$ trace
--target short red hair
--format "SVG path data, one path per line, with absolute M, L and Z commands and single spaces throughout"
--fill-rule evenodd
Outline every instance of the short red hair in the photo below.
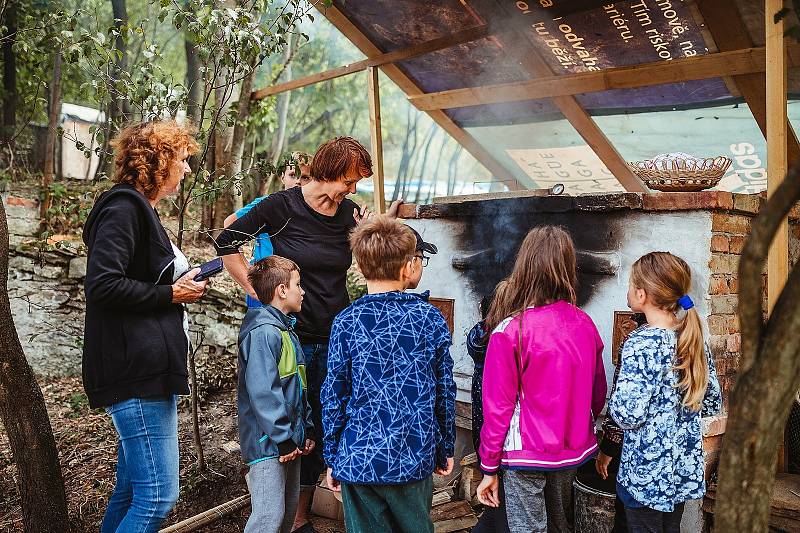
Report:
M 114 150 L 115 172 L 112 180 L 117 183 L 127 183 L 142 191 L 147 198 L 154 199 L 168 176 L 170 164 L 177 158 L 181 149 L 185 147 L 190 155 L 197 153 L 200 147 L 194 138 L 195 128 L 188 124 L 179 124 L 174 120 L 160 120 L 128 125 L 109 143 Z
M 310 170 L 313 180 L 329 182 L 342 180 L 348 171 L 355 169 L 364 177 L 368 177 L 373 174 L 371 156 L 364 146 L 352 137 L 337 137 L 322 144 L 313 157 Z

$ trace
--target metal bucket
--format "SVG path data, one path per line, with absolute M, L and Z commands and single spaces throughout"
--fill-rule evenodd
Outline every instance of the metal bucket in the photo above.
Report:
M 580 474 L 574 482 L 574 509 L 575 533 L 609 533 L 613 529 L 615 510 L 615 494 L 607 492 L 598 488 L 594 488 L 582 482 Z M 592 460 L 590 468 L 594 468 Z

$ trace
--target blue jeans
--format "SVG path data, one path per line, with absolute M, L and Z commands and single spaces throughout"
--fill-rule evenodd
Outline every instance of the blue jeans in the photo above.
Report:
M 172 509 L 179 496 L 179 460 L 177 430 L 177 411 L 176 396 L 169 398 L 136 398 L 123 401 L 106 408 L 112 419 L 119 436 L 118 459 L 116 474 L 116 484 L 102 522 L 101 533 L 144 533 L 157 532 L 163 520 Z
M 309 489 L 316 485 L 320 474 L 325 470 L 325 466 L 322 452 L 323 448 L 322 441 L 323 436 L 322 419 L 322 409 L 320 399 L 321 388 L 327 374 L 328 344 L 303 344 L 302 348 L 304 353 L 308 383 L 307 388 L 308 398 L 311 409 L 316 443 L 314 450 L 308 455 L 301 457 L 300 485 L 305 489 Z

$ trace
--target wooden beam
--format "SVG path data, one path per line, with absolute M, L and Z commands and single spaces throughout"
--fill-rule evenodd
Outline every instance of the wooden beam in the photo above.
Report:
M 608 169 L 628 192 L 644 192 L 648 190 L 627 165 L 625 161 L 594 121 L 573 96 L 556 96 L 551 99 L 555 105 Z M 513 46 L 504 45 L 504 49 L 514 56 L 533 78 L 548 77 L 555 75 L 550 67 L 534 49 L 534 44 L 528 34 L 528 28 L 524 26 L 513 28 L 510 38 L 502 38 L 506 43 L 513 42 Z M 530 46 L 520 46 L 519 42 L 529 41 Z
M 753 47 L 754 43 L 738 9 L 736 2 L 728 0 L 695 0 L 703 21 L 708 29 L 718 49 L 722 52 Z M 761 73 L 733 75 L 733 81 L 742 97 L 747 104 L 762 133 L 766 136 L 766 102 L 765 77 Z M 788 159 L 789 163 L 800 160 L 800 144 L 790 123 L 787 127 Z M 790 59 L 794 48 L 793 45 L 790 49 Z
M 378 71 L 378 67 L 369 67 L 368 72 L 368 88 L 369 110 L 372 155 L 373 159 L 373 171 L 374 201 L 375 211 L 379 214 L 385 213 L 384 174 L 380 104 L 380 99 Z
M 784 20 L 774 23 L 773 16 L 784 7 L 784 0 L 765 0 L 765 14 L 766 48 L 769 59 L 766 69 L 766 86 L 767 168 L 768 196 L 772 195 L 786 176 L 787 168 L 787 70 Z M 768 309 L 772 310 L 788 276 L 788 220 L 784 220 L 772 242 L 768 256 L 767 281 Z
M 467 132 L 442 111 L 432 111 L 427 113 L 432 119 L 459 143 L 498 180 L 502 182 L 511 190 L 519 190 L 529 188 L 517 180 L 516 176 L 503 165 Z M 335 6 L 325 7 L 318 2 L 314 7 L 369 58 L 375 58 L 385 53 L 374 44 Z M 408 95 L 418 95 L 424 93 L 419 87 L 397 64 L 387 63 L 380 66 L 381 70 L 402 90 Z
M 360 61 L 301 78 L 254 91 L 251 94 L 251 99 L 261 99 L 287 91 L 326 81 L 365 70 L 371 67 L 403 61 L 414 57 L 445 49 L 460 44 L 484 38 L 488 35 L 487 25 L 480 25 L 439 38 L 417 44 L 400 50 L 382 54 Z
M 669 61 L 660 61 L 583 73 L 551 76 L 525 81 L 451 90 L 414 96 L 408 98 L 419 110 L 448 109 L 477 105 L 519 101 L 540 98 L 572 95 L 616 89 L 625 89 L 748 73 L 765 72 L 765 48 L 750 48 Z M 793 53 L 798 59 L 793 61 L 793 65 L 800 66 L 800 46 L 794 46 Z

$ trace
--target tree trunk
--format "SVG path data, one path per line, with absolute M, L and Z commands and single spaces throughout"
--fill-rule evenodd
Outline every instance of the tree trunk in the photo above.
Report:
M 41 182 L 42 200 L 40 207 L 40 217 L 43 224 L 45 220 L 47 212 L 50 207 L 51 199 L 49 189 L 55 175 L 55 147 L 61 107 L 61 95 L 62 57 L 59 48 L 54 57 L 53 75 L 50 88 L 48 112 L 48 128 L 46 133 L 44 163 L 44 169 Z
M 796 165 L 752 222 L 752 231 L 743 250 L 739 266 L 739 292 L 738 311 L 741 327 L 741 362 L 737 381 L 729 397 L 729 411 L 719 469 L 719 479 L 714 520 L 716 531 L 762 532 L 768 530 L 770 500 L 774 482 L 778 448 L 795 394 L 800 387 L 800 337 L 796 334 L 800 326 L 800 262 L 794 266 L 766 324 L 762 323 L 762 272 L 770 244 L 782 221 L 800 197 L 800 170 Z
M 239 97 L 237 105 L 237 121 L 233 129 L 230 153 L 230 176 L 236 176 L 239 183 L 240 194 L 234 196 L 234 209 L 238 209 L 242 207 L 243 203 L 242 174 L 242 163 L 247 132 L 246 121 L 250 115 L 251 95 L 253 83 L 256 72 L 256 65 L 254 60 L 250 66 L 250 72 L 243 78 L 239 92 Z
M 24 528 L 27 533 L 65 532 L 69 530 L 66 498 L 56 445 L 42 393 L 27 361 L 15 329 L 7 288 L 9 253 L 9 234 L 4 206 L 0 200 L 0 413 L 12 452 L 12 458 L 17 470 L 17 483 L 21 498 Z
M 459 144 L 455 149 L 449 161 L 448 166 L 447 195 L 447 196 L 451 196 L 454 194 L 455 184 L 457 180 L 458 168 L 458 164 L 463 147 Z
M 113 73 L 114 81 L 118 82 L 127 71 L 127 44 L 121 31 L 117 36 L 115 42 L 115 48 L 120 52 L 115 63 Z M 127 120 L 130 110 L 128 101 L 123 98 L 117 98 L 112 93 L 109 109 L 110 118 L 114 124 L 118 124 Z M 129 20 L 126 5 L 126 0 L 111 0 L 115 28 L 119 29 L 123 26 L 128 26 Z
M 200 109 L 204 83 L 200 70 L 201 65 L 197 53 L 196 46 L 187 29 L 185 33 L 184 44 L 187 68 L 186 81 L 188 91 L 187 98 L 187 116 L 196 127 L 200 128 L 202 119 Z M 188 12 L 191 8 L 189 0 L 185 1 L 185 8 Z
M 204 82 L 200 70 L 201 66 L 195 44 L 187 30 L 184 34 L 184 46 L 187 68 L 186 74 L 187 98 L 187 119 L 200 130 L 202 126 L 202 115 L 201 102 L 204 92 Z M 187 196 L 187 179 L 181 180 L 178 196 L 177 208 L 178 214 L 178 247 L 182 246 L 187 204 L 190 200 Z M 192 155 L 189 159 L 189 163 L 192 173 L 190 179 L 197 180 L 200 162 L 197 155 Z M 189 0 L 185 4 L 185 10 L 190 11 L 191 7 Z M 205 217 L 200 224 L 205 227 L 210 227 L 204 225 Z M 204 204 L 203 214 L 205 214 L 205 202 Z
M 414 194 L 413 203 L 419 203 L 423 177 L 427 174 L 425 172 L 429 155 L 430 147 L 438 131 L 436 124 L 432 124 L 430 128 L 429 133 L 426 137 L 428 138 L 424 143 L 423 156 L 419 171 L 419 180 Z
M 285 91 L 277 96 L 276 110 L 278 121 L 277 129 L 272 143 L 271 152 L 272 164 L 277 165 L 283 152 L 286 139 L 287 121 L 289 110 L 291 91 Z M 292 71 L 291 60 L 294 55 L 297 41 L 292 33 L 287 34 L 287 42 L 284 51 L 284 66 L 282 76 L 284 81 L 291 81 L 292 77 Z
M 404 140 L 401 149 L 401 158 L 399 163 L 392 196 L 392 201 L 399 199 L 404 192 L 409 163 L 412 155 L 416 149 L 416 139 L 419 114 L 414 112 L 414 119 L 412 124 L 411 117 L 412 112 L 409 106 L 407 110 L 406 130 Z
M 10 2 L 6 7 L 5 12 L 4 23 L 8 28 L 2 45 L 4 66 L 3 73 L 3 126 L 0 140 L 4 144 L 9 144 L 13 138 L 16 125 L 17 89 L 16 58 L 13 46 L 16 41 L 17 23 L 17 9 L 16 2 Z
M 213 185 L 217 187 L 224 187 L 219 193 L 213 207 L 213 214 L 212 233 L 215 237 L 222 230 L 224 219 L 234 211 L 233 193 L 231 189 L 233 182 L 231 148 L 233 137 L 233 128 L 224 124 L 224 118 L 228 112 L 230 104 L 225 101 L 225 93 L 233 88 L 225 86 L 221 78 L 217 85 L 224 85 L 216 90 L 215 99 L 218 107 L 215 112 L 221 117 L 215 129 Z M 234 94 L 234 98 L 238 98 L 238 94 Z
M 445 150 L 447 143 L 448 137 L 443 135 L 438 156 L 436 161 L 436 166 L 434 172 L 434 183 L 432 189 L 432 193 L 429 193 L 425 203 L 430 203 L 436 195 L 441 162 L 442 162 Z

